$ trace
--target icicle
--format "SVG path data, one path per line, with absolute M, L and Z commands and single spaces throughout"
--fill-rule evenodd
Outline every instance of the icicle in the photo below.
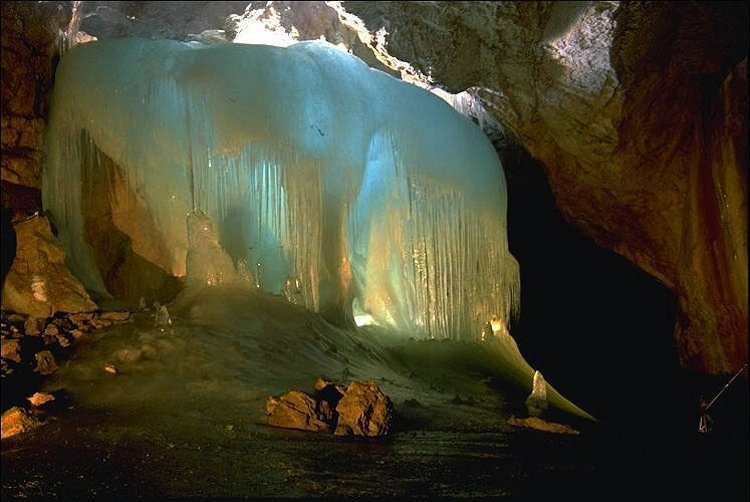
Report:
M 220 244 L 212 223 L 210 219 L 200 211 L 193 211 L 188 216 L 189 246 L 187 256 L 187 286 L 192 287 L 211 287 L 231 282 L 237 277 L 233 263 Z

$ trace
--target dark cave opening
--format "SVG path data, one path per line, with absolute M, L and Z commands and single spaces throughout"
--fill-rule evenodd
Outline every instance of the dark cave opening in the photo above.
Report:
M 565 396 L 605 422 L 625 422 L 653 413 L 658 417 L 679 406 L 674 400 L 681 398 L 667 389 L 680 387 L 681 375 L 672 337 L 677 313 L 676 297 L 664 286 L 620 255 L 600 247 L 566 222 L 558 211 L 546 175 L 525 150 L 516 146 L 501 153 L 508 184 L 508 229 L 510 250 L 519 262 L 521 271 L 521 315 L 512 328 L 512 333 L 525 357 L 534 368 L 540 370 L 547 380 Z
M 10 208 L 2 207 L 2 223 L 0 233 L 2 245 L 1 243 L 2 271 L 2 279 L 0 285 L 4 284 L 7 275 L 10 269 L 15 256 L 16 248 L 16 236 L 12 224 L 13 211 Z

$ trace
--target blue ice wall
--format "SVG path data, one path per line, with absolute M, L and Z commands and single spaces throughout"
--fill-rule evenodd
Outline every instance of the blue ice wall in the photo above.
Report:
M 517 307 L 519 282 L 517 263 L 508 250 L 506 234 L 506 185 L 500 162 L 491 144 L 476 125 L 429 92 L 367 67 L 361 60 L 325 42 L 304 42 L 286 48 L 232 44 L 205 46 L 166 40 L 112 39 L 77 46 L 64 56 L 57 71 L 51 116 L 47 134 L 43 200 L 58 226 L 74 272 L 95 292 L 105 289 L 84 238 L 81 200 L 109 188 L 82 186 L 82 171 L 100 168 L 98 156 L 84 153 L 92 150 L 104 153 L 123 170 L 129 188 L 152 215 L 158 238 L 173 252 L 174 271 L 184 267 L 189 243 L 188 214 L 204 214 L 239 276 L 251 276 L 254 284 L 343 323 L 355 315 L 414 335 L 438 338 L 476 338 L 492 317 L 506 323 Z M 193 258 L 192 283 L 212 286 L 232 273 L 204 276 L 211 267 L 198 266 Z

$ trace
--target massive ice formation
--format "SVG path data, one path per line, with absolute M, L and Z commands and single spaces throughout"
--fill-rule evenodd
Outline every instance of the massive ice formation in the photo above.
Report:
M 194 236 L 210 228 L 208 249 L 220 247 L 234 268 L 252 277 L 258 288 L 281 294 L 336 321 L 348 322 L 355 313 L 378 323 L 431 337 L 476 338 L 492 316 L 508 321 L 518 300 L 518 267 L 506 244 L 506 181 L 494 149 L 477 127 L 430 93 L 369 68 L 357 58 L 323 42 L 304 42 L 285 48 L 231 44 L 209 46 L 165 40 L 114 39 L 77 46 L 65 55 L 58 67 L 46 148 L 44 203 L 53 216 L 68 251 L 72 268 L 90 290 L 107 293 L 85 240 L 81 201 L 108 187 L 85 185 L 85 170 L 99 169 L 103 154 L 120 168 L 140 204 L 147 206 L 161 242 L 172 251 L 171 272 L 186 270 L 190 213 Z M 193 253 L 186 272 L 193 282 L 209 285 L 226 280 L 227 263 L 198 264 L 202 256 L 217 256 L 215 252 Z

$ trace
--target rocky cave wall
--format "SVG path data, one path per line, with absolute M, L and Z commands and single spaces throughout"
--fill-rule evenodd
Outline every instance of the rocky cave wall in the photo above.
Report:
M 74 311 L 92 310 L 96 307 L 80 283 L 68 270 L 64 262 L 65 255 L 54 235 L 48 219 L 37 214 L 42 211 L 41 194 L 41 170 L 43 151 L 43 130 L 48 111 L 54 71 L 58 53 L 58 32 L 67 26 L 71 15 L 70 6 L 64 3 L 44 2 L 4 2 L 2 6 L 2 107 L 0 115 L 2 122 L 2 269 L 3 283 L 2 306 L 39 317 L 46 317 L 57 311 Z M 10 257 L 14 258 L 12 268 Z
M 679 312 L 674 341 L 683 367 L 712 374 L 736 370 L 747 358 L 747 7 L 742 4 L 567 2 L 343 2 L 346 9 L 362 18 L 372 34 L 384 28 L 389 53 L 413 64 L 439 84 L 455 92 L 469 88 L 481 100 L 503 127 L 544 168 L 558 208 L 565 219 L 602 247 L 616 251 L 659 280 L 677 296 Z M 40 209 L 41 138 L 58 46 L 58 33 L 69 26 L 72 2 L 4 2 L 2 6 L 2 154 L 3 208 L 11 208 L 18 219 Z M 81 28 L 101 37 L 129 34 L 184 39 L 203 30 L 238 27 L 225 21 L 232 14 L 241 14 L 246 2 L 131 2 L 84 2 Z M 309 12 L 325 12 L 329 20 L 301 27 L 294 2 L 272 2 L 283 29 L 305 39 L 325 36 L 334 43 L 343 42 L 374 66 L 383 65 L 381 55 L 362 45 L 362 37 L 341 28 L 324 3 L 304 3 Z

